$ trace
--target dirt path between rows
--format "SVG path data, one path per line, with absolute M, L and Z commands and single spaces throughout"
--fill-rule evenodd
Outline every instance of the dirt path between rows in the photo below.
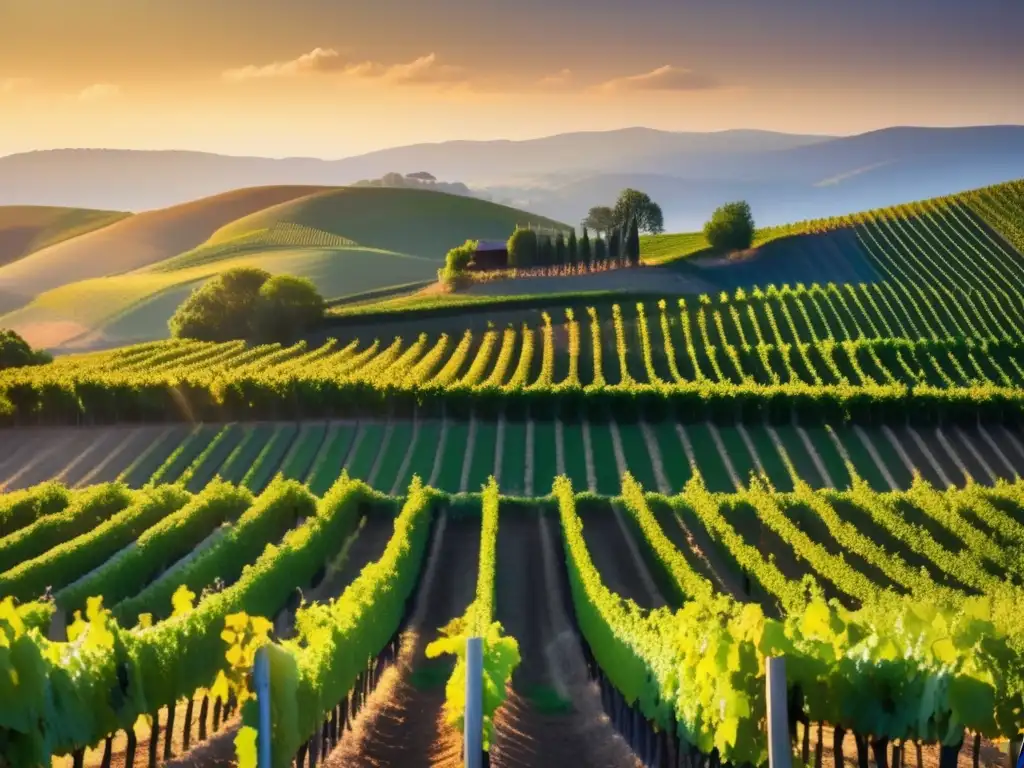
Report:
M 666 600 L 660 593 L 626 521 L 622 519 L 621 512 L 606 502 L 589 502 L 580 511 L 583 527 L 583 535 L 595 566 L 609 589 L 645 609 L 653 609 L 666 605 Z
M 441 722 L 446 682 L 453 664 L 449 656 L 429 661 L 424 654 L 427 643 L 437 637 L 437 629 L 463 613 L 473 598 L 479 557 L 480 517 L 456 519 L 443 512 L 435 525 L 434 537 L 418 588 L 412 613 L 402 637 L 401 649 L 395 665 L 386 671 L 362 710 L 351 731 L 347 731 L 323 765 L 334 768 L 363 766 L 405 768 L 461 765 L 461 740 Z
M 501 517 L 498 536 L 496 603 L 497 618 L 519 643 L 522 661 L 513 676 L 509 697 L 495 717 L 495 736 L 490 762 L 492 768 L 562 768 L 572 764 L 604 768 L 631 768 L 640 765 L 624 740 L 619 736 L 603 712 L 598 687 L 589 680 L 584 656 L 569 618 L 569 587 L 560 550 L 556 520 L 536 512 L 514 510 Z

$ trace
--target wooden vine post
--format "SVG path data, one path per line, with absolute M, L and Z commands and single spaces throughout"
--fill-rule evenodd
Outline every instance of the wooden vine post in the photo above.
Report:
M 268 648 L 265 644 L 257 650 L 254 661 L 253 680 L 259 708 L 259 720 L 257 738 L 257 768 L 271 768 L 271 719 L 270 696 L 270 662 Z
M 770 657 L 766 660 L 767 712 L 769 760 L 769 768 L 792 768 L 792 752 L 788 722 L 788 700 L 784 657 Z
M 483 660 L 482 637 L 469 637 L 466 641 L 466 674 L 464 728 L 464 753 L 463 758 L 465 768 L 482 768 L 483 756 L 482 730 L 483 726 Z

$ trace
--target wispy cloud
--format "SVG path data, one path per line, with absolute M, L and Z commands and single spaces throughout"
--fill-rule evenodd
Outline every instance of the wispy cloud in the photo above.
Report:
M 536 84 L 543 89 L 558 89 L 571 87 L 575 82 L 575 76 L 571 69 L 565 68 L 556 73 L 541 78 Z
M 291 60 L 275 62 L 263 65 L 250 65 L 227 70 L 221 74 L 224 79 L 230 81 L 284 77 L 308 74 L 336 72 L 343 71 L 350 63 L 334 49 L 318 47 Z
M 598 89 L 608 91 L 685 91 L 706 90 L 719 88 L 720 84 L 712 77 L 692 70 L 671 65 L 665 65 L 645 73 L 611 79 L 597 86 Z
M 291 60 L 275 62 L 263 65 L 252 65 L 226 70 L 221 77 L 228 81 L 237 82 L 247 80 L 331 74 L 364 79 L 378 79 L 401 85 L 431 85 L 459 83 L 467 80 L 467 74 L 462 68 L 442 63 L 433 52 L 409 62 L 387 64 L 377 61 L 348 59 L 332 48 L 318 48 Z
M 86 87 L 77 93 L 78 100 L 85 102 L 92 102 L 99 101 L 115 97 L 121 93 L 121 89 L 118 85 L 110 83 L 96 83 Z

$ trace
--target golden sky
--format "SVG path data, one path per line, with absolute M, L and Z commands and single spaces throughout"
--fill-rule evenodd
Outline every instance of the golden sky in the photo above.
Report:
M 184 148 L 240 154 L 340 157 L 398 144 L 451 139 L 524 138 L 574 130 L 598 130 L 637 125 L 674 130 L 761 128 L 801 133 L 849 134 L 891 125 L 1024 124 L 1024 48 L 1017 39 L 1024 28 L 1024 2 L 1001 0 L 829 0 L 514 0 L 0 0 L 0 154 L 57 147 Z

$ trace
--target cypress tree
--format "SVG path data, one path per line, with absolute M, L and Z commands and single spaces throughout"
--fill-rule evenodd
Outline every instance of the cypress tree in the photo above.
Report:
M 559 232 L 556 237 L 554 246 L 555 252 L 555 263 L 559 266 L 563 266 L 567 264 L 567 250 L 565 240 L 563 233 Z
M 617 227 L 611 231 L 608 241 L 607 249 L 608 253 L 608 260 L 613 263 L 619 262 L 622 257 L 622 247 L 620 229 Z
M 567 246 L 567 263 L 574 267 L 579 263 L 578 254 L 578 245 L 575 231 L 574 229 L 570 231 Z
M 601 237 L 597 237 L 594 242 L 594 256 L 593 260 L 595 264 L 604 264 L 607 260 L 607 256 L 608 256 L 606 243 Z
M 582 236 L 578 243 L 577 257 L 580 264 L 587 266 L 591 265 L 593 258 L 592 250 L 587 228 L 584 226 Z
M 640 242 L 637 218 L 633 217 L 631 220 L 627 239 L 626 252 L 627 260 L 632 265 L 637 267 L 640 263 Z
M 553 243 L 549 236 L 543 236 L 540 245 L 540 254 L 539 265 L 545 267 L 552 266 L 555 262 L 555 251 Z

